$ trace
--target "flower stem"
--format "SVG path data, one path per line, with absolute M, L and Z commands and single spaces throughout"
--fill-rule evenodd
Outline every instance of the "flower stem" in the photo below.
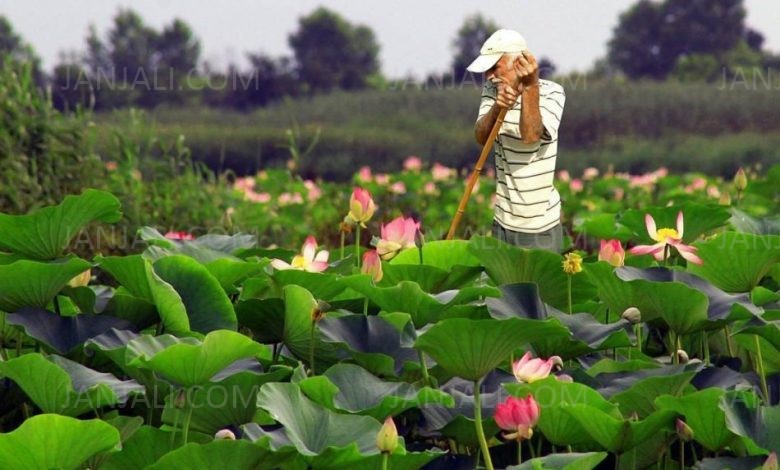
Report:
M 640 354 L 641 356 L 642 350 L 642 329 L 641 324 L 636 324 L 634 328 L 635 328 L 635 335 L 637 339 L 637 350 Z
M 568 275 L 567 276 L 567 281 L 568 301 L 568 313 L 572 315 L 572 275 L 570 274 Z
M 424 385 L 431 386 L 430 378 L 426 363 L 423 352 L 420 350 L 418 350 L 418 354 L 421 370 L 421 372 L 423 377 Z
M 763 363 L 762 352 L 759 337 L 758 335 L 754 335 L 754 339 L 757 353 L 756 361 L 757 369 L 756 371 L 760 377 L 762 392 L 764 396 L 764 401 L 766 405 L 770 405 L 770 398 Z
M 485 466 L 487 470 L 494 470 L 482 423 L 481 397 L 480 394 L 481 380 L 476 380 L 474 384 L 475 428 L 480 445 L 481 451 L 484 456 Z
M 684 446 L 684 441 L 680 440 L 680 451 L 679 449 L 680 457 L 680 468 L 683 470 L 685 469 L 685 465 Z
M 193 407 L 191 403 L 187 403 L 186 408 L 183 424 L 183 445 L 186 445 L 188 440 L 188 433 L 193 411 Z
M 724 327 L 724 333 L 726 341 L 727 350 L 730 357 L 735 357 L 734 350 L 731 340 L 730 330 L 728 325 L 727 325 L 725 326 Z
M 310 377 L 315 375 L 314 369 L 315 359 L 315 332 L 316 324 L 313 320 L 311 323 L 310 341 L 309 354 L 309 359 Z
M 521 465 L 522 461 L 522 441 L 521 439 L 517 439 L 517 466 Z
M 340 236 L 340 259 L 343 259 L 345 255 L 345 231 L 342 230 Z
M 383 470 L 387 470 L 388 468 L 389 453 L 387 452 L 383 452 L 382 455 L 382 464 L 381 469 Z
M 703 345 L 704 351 L 705 365 L 710 365 L 711 363 L 709 344 L 709 339 L 707 331 L 703 331 L 702 333 L 703 337 Z
M 356 264 L 359 270 L 361 265 L 360 254 L 359 252 L 360 250 L 361 230 L 360 223 L 356 224 L 355 241 L 355 252 Z

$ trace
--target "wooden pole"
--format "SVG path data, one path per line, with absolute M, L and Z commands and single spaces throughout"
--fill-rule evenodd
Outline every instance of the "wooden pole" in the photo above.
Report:
M 474 187 L 480 175 L 487 157 L 491 151 L 496 138 L 509 108 L 502 108 L 499 112 L 498 116 L 484 145 L 476 165 L 469 179 L 464 193 L 460 201 L 459 206 L 450 226 L 446 239 L 449 240 L 453 239 Z

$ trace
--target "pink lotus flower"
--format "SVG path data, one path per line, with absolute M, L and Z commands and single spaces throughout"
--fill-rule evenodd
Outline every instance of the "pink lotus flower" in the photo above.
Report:
M 686 244 L 682 243 L 684 225 L 683 218 L 683 212 L 681 211 L 677 214 L 676 225 L 676 229 L 670 228 L 665 228 L 657 229 L 654 218 L 649 214 L 645 215 L 646 228 L 649 236 L 658 243 L 651 245 L 638 245 L 629 250 L 630 254 L 639 255 L 652 254 L 657 261 L 663 261 L 667 246 L 675 247 L 683 258 L 692 263 L 701 265 L 703 262 L 696 254 L 697 248 Z
M 252 190 L 248 190 L 245 194 L 245 199 L 251 202 L 256 203 L 267 203 L 271 201 L 271 196 L 268 192 L 257 193 Z
M 393 183 L 390 188 L 390 191 L 396 194 L 405 194 L 406 192 L 406 187 L 404 183 L 400 181 Z
M 558 172 L 558 179 L 562 182 L 568 182 L 571 180 L 570 173 L 566 170 L 562 170 Z
M 172 240 L 194 240 L 194 236 L 188 232 L 180 231 L 169 231 L 165 234 L 165 238 Z
M 530 439 L 533 434 L 532 428 L 536 425 L 539 418 L 540 410 L 538 403 L 531 394 L 526 397 L 521 399 L 512 396 L 508 397 L 506 401 L 497 405 L 494 416 L 495 422 L 501 429 L 511 433 L 503 435 L 507 439 L 513 439 L 517 440 Z
M 376 244 L 376 250 L 380 257 L 384 260 L 392 259 L 397 253 L 404 249 L 415 247 L 415 235 L 419 231 L 420 223 L 411 218 L 398 217 L 389 223 L 381 226 L 381 237 Z
M 319 199 L 322 195 L 322 190 L 314 181 L 310 180 L 305 180 L 304 185 L 307 190 L 307 199 L 310 201 L 315 201 Z
M 317 251 L 317 243 L 315 238 L 309 235 L 302 247 L 302 252 L 293 258 L 291 264 L 279 259 L 273 259 L 271 265 L 278 270 L 287 270 L 292 269 L 297 270 L 301 270 L 309 272 L 322 272 L 328 268 L 329 251 L 325 250 Z
M 251 177 L 242 177 L 237 179 L 234 183 L 233 188 L 240 191 L 245 192 L 248 190 L 252 190 L 255 186 L 256 182 L 255 178 Z
M 582 179 L 587 180 L 592 180 L 596 178 L 599 174 L 599 170 L 597 168 L 593 167 L 589 167 L 584 170 Z
M 381 260 L 376 250 L 369 250 L 364 253 L 361 268 L 361 273 L 370 275 L 375 284 L 376 283 L 380 282 L 383 276 Z
M 374 177 L 374 181 L 376 181 L 376 184 L 383 186 L 390 182 L 390 176 L 387 175 L 387 173 L 379 173 L 375 176 Z
M 582 180 L 581 180 L 577 178 L 571 180 L 570 184 L 570 188 L 572 192 L 576 193 L 577 192 L 581 192 L 584 188 L 584 186 Z
M 294 204 L 303 204 L 303 199 L 300 193 L 294 192 L 296 193 L 283 192 L 285 193 L 280 194 L 278 200 L 280 206 L 284 206 Z
M 364 166 L 359 169 L 358 175 L 358 179 L 362 182 L 366 183 L 371 181 L 373 177 L 371 169 L 368 166 Z
M 623 266 L 625 258 L 625 251 L 622 246 L 620 241 L 615 239 L 610 240 L 601 240 L 598 258 L 601 261 L 605 261 L 616 267 Z
M 514 376 L 520 382 L 531 383 L 546 378 L 550 373 L 554 365 L 562 366 L 562 359 L 558 356 L 553 356 L 545 360 L 538 358 L 532 358 L 531 352 L 526 352 L 522 358 L 514 362 L 512 366 Z
M 437 188 L 435 183 L 434 183 L 430 181 L 424 185 L 423 190 L 424 193 L 429 195 L 434 194 L 437 192 Z
M 376 207 L 369 191 L 359 187 L 355 187 L 350 198 L 350 210 L 347 217 L 354 223 L 359 223 L 362 227 L 366 227 L 365 222 L 369 221 L 376 209 Z
M 621 187 L 615 187 L 613 191 L 614 193 L 614 197 L 616 201 L 622 201 L 624 198 L 625 194 L 625 190 Z
M 422 166 L 422 162 L 420 158 L 416 156 L 410 156 L 406 158 L 403 164 L 404 169 L 408 171 L 419 171 Z
M 446 180 L 451 178 L 455 175 L 456 171 L 453 169 L 436 162 L 433 166 L 431 170 L 432 178 L 437 181 Z

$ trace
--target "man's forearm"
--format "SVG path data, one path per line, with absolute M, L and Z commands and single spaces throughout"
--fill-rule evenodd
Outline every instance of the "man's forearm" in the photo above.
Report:
M 480 145 L 484 145 L 487 140 L 500 112 L 500 106 L 496 103 L 494 103 L 490 110 L 475 123 L 475 138 Z
M 539 104 L 540 100 L 538 83 L 533 85 L 524 87 L 522 91 L 522 101 L 520 125 L 520 132 L 523 143 L 528 144 L 540 142 L 543 131 L 543 127 Z

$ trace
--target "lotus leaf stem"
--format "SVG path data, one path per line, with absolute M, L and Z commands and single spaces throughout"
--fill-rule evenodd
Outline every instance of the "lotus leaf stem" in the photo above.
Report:
M 757 353 L 756 358 L 756 371 L 760 378 L 761 383 L 762 393 L 764 397 L 764 401 L 768 406 L 770 402 L 770 397 L 768 389 L 764 367 L 761 347 L 760 340 L 758 335 L 754 335 L 754 340 L 756 348 Z
M 474 403 L 475 409 L 474 413 L 475 417 L 475 428 L 480 445 L 482 455 L 484 455 L 485 466 L 487 470 L 494 470 L 494 468 L 485 436 L 482 421 L 481 398 L 480 393 L 481 379 L 474 382 Z
M 522 461 L 522 441 L 521 439 L 517 439 L 517 466 L 521 465 Z
M 359 250 L 360 248 L 361 232 L 361 228 L 359 223 L 356 224 L 355 241 L 355 255 L 357 268 L 360 269 L 361 263 Z
M 572 275 L 570 274 L 568 275 L 567 276 L 567 283 L 568 303 L 568 313 L 572 315 Z
M 428 386 L 432 386 L 430 379 L 429 373 L 425 359 L 424 354 L 421 350 L 418 350 L 418 354 L 421 370 L 422 375 L 423 377 L 424 385 Z
M 383 452 L 382 455 L 382 467 L 381 465 L 382 470 L 387 470 L 388 468 L 389 455 L 391 455 L 387 452 Z
M 184 418 L 183 427 L 183 445 L 186 445 L 188 441 L 188 434 L 194 407 L 190 403 L 186 403 L 186 410 Z

